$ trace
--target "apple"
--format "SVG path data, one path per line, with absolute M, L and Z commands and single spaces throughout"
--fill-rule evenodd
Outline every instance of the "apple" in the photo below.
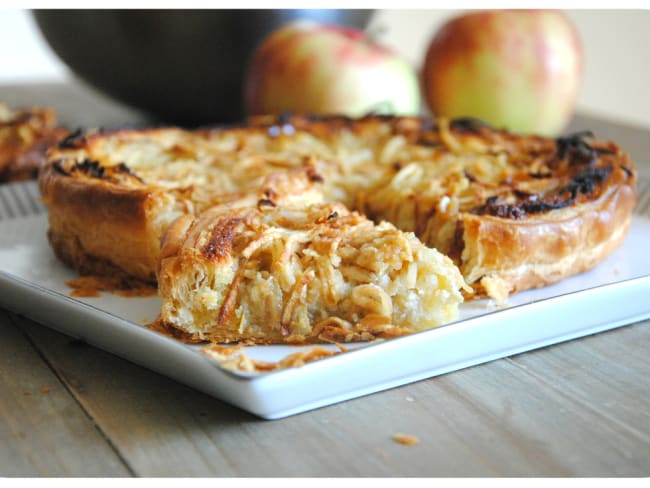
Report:
M 555 137 L 565 128 L 574 113 L 582 78 L 583 52 L 579 36 L 570 19 L 561 11 L 539 10 L 496 10 L 464 14 L 445 23 L 429 42 L 422 70 L 422 90 L 427 105 L 434 114 L 450 117 L 473 117 L 481 119 L 497 127 L 521 133 L 536 133 Z
M 341 114 L 354 117 L 373 112 L 387 114 L 410 115 L 417 114 L 420 109 L 420 91 L 418 78 L 414 68 L 394 52 L 370 39 L 362 30 L 301 20 L 284 25 L 265 38 L 253 53 L 245 79 L 244 96 L 246 112 L 250 115 L 268 114 L 284 112 L 322 114 Z

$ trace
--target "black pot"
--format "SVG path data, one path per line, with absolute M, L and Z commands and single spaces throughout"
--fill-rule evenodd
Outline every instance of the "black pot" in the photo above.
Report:
M 360 28 L 364 28 L 372 15 L 372 10 L 297 10 L 123 10 L 34 10 L 33 14 L 38 26 L 55 53 L 81 78 L 112 97 L 154 115 L 160 122 L 189 126 L 237 122 L 244 118 L 242 89 L 246 66 L 250 55 L 259 42 L 272 31 L 288 21 L 303 18 Z

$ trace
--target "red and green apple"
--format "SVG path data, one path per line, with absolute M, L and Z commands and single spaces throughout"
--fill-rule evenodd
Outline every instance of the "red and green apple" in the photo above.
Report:
M 429 108 L 434 114 L 450 117 L 477 117 L 497 127 L 521 133 L 536 133 L 552 136 L 562 131 L 574 113 L 582 77 L 583 65 L 583 52 L 577 29 L 563 12 L 547 10 L 496 10 L 474 12 L 461 15 L 445 23 L 430 41 L 422 69 L 422 85 L 423 95 Z
M 286 111 L 297 113 L 328 114 L 342 114 L 354 117 L 371 112 L 390 114 L 409 115 L 417 114 L 420 108 L 420 91 L 418 79 L 413 67 L 397 54 L 372 40 L 361 30 L 307 21 L 295 21 L 276 30 L 257 47 L 250 62 L 245 82 L 244 95 L 246 111 L 249 115 L 275 113 Z

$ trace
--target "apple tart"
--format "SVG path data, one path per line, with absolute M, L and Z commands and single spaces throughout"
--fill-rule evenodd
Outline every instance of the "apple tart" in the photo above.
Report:
M 179 218 L 168 228 L 162 242 L 161 265 L 157 280 L 162 301 L 159 325 L 175 328 L 198 339 L 214 342 L 280 343 L 343 342 L 394 337 L 443 324 L 456 318 L 465 283 L 457 268 L 448 257 L 424 245 L 411 233 L 402 232 L 387 222 L 377 224 L 338 203 L 322 203 L 281 206 L 269 199 L 254 206 L 217 205 L 195 216 L 187 215 Z
M 622 243 L 629 227 L 636 198 L 636 166 L 615 143 L 594 141 L 585 132 L 555 139 L 533 135 L 519 135 L 495 129 L 473 119 L 432 119 L 372 115 L 357 119 L 334 116 L 257 116 L 241 127 L 194 130 L 168 128 L 73 134 L 48 153 L 48 161 L 41 172 L 40 187 L 49 211 L 49 237 L 56 254 L 81 271 L 122 272 L 154 283 L 160 255 L 160 238 L 172 221 L 184 214 L 197 215 L 215 205 L 248 199 L 249 204 L 275 194 L 297 202 L 307 195 L 306 203 L 338 202 L 378 223 L 386 220 L 402 231 L 414 233 L 426 246 L 435 248 L 452 259 L 477 295 L 501 300 L 518 291 L 549 284 L 593 267 Z

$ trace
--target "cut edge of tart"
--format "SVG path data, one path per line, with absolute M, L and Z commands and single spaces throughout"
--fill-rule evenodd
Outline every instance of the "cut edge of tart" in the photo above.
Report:
M 459 271 L 449 258 L 425 246 L 411 233 L 403 233 L 387 222 L 377 224 L 337 203 L 308 203 L 298 206 L 234 206 L 227 204 L 211 208 L 196 216 L 187 215 L 176 220 L 165 233 L 158 283 L 162 304 L 159 325 L 180 330 L 194 339 L 222 343 L 232 342 L 269 343 L 351 342 L 395 337 L 441 325 L 457 318 L 463 290 L 469 291 Z

